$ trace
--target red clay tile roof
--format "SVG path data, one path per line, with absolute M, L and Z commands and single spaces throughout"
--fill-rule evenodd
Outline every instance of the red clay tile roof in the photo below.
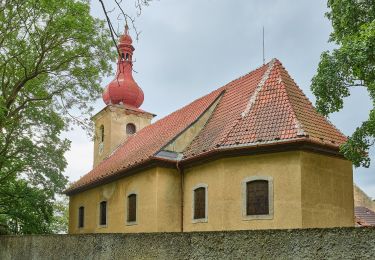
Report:
M 306 140 L 319 144 L 326 145 L 337 150 L 340 144 L 346 142 L 346 137 L 325 118 L 316 112 L 315 108 L 295 83 L 278 60 L 274 59 L 269 63 L 235 80 L 147 127 L 125 141 L 112 155 L 75 183 L 65 193 L 69 193 L 91 184 L 100 182 L 119 172 L 126 172 L 126 170 L 155 158 L 154 155 L 201 116 L 222 93 L 222 96 L 212 115 L 202 130 L 193 140 L 183 153 L 183 160 L 192 159 L 210 151 L 242 146 L 244 147 L 262 144 L 276 144 L 287 141 Z
M 362 206 L 357 206 L 359 207 L 355 207 L 355 214 L 356 222 L 358 226 L 375 226 L 375 212 L 367 208 Z
M 257 145 L 267 143 L 275 143 L 288 140 L 305 139 L 332 146 L 337 147 L 346 141 L 346 137 L 325 118 L 316 112 L 315 108 L 291 78 L 278 60 L 273 60 L 268 64 L 241 78 L 230 83 L 225 87 L 226 92 L 206 126 L 194 140 L 184 153 L 184 158 L 193 157 L 203 152 L 207 152 L 211 150 L 239 146 Z
M 106 178 L 119 171 L 131 168 L 152 158 L 152 156 L 160 150 L 160 149 L 197 119 L 219 96 L 223 89 L 218 89 L 207 95 L 178 110 L 162 119 L 142 129 L 134 135 L 130 137 L 116 150 L 106 159 L 99 164 L 92 170 L 72 185 L 67 191 L 68 193 L 73 190 L 91 183 L 99 181 Z

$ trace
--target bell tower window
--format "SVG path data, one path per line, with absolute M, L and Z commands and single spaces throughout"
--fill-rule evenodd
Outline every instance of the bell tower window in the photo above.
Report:
M 104 125 L 101 125 L 100 128 L 100 140 L 103 144 L 104 140 Z
M 128 123 L 126 126 L 126 132 L 128 135 L 132 135 L 135 134 L 136 130 L 136 126 L 132 123 Z
M 126 61 L 128 61 L 130 56 L 129 53 L 126 53 Z

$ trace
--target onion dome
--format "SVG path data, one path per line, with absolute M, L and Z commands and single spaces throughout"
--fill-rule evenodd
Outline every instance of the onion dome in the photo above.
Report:
M 119 53 L 116 76 L 105 88 L 102 96 L 104 101 L 106 105 L 113 104 L 125 104 L 133 107 L 138 108 L 142 105 L 144 99 L 144 95 L 142 89 L 138 85 L 133 78 L 132 73 L 132 68 L 133 66 L 132 59 L 134 48 L 132 45 L 132 39 L 129 34 L 129 29 L 126 24 L 124 34 L 120 36 L 118 47 Z

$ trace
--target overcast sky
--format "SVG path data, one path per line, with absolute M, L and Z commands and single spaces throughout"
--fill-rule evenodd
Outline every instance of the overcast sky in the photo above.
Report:
M 275 57 L 280 60 L 300 87 L 314 104 L 315 99 L 310 90 L 311 77 L 315 74 L 321 52 L 335 47 L 327 42 L 331 29 L 330 21 L 323 15 L 327 10 L 325 1 L 301 0 L 297 1 L 275 0 L 264 1 L 246 0 L 187 0 L 183 1 L 169 0 L 160 0 L 143 9 L 142 15 L 137 19 L 137 28 L 142 31 L 139 41 L 134 41 L 135 52 L 134 57 L 136 61 L 133 68 L 138 72 L 133 76 L 145 93 L 145 100 L 141 108 L 147 111 L 157 114 L 156 120 L 172 112 L 197 98 L 262 65 L 262 26 L 265 26 L 265 50 L 266 62 Z M 93 160 L 93 144 L 83 131 L 78 129 L 66 134 L 72 142 L 71 150 L 65 154 L 69 164 L 65 172 L 70 181 L 75 181 L 91 169 Z M 364 89 L 355 89 L 345 103 L 345 109 L 330 116 L 330 120 L 346 135 L 350 135 L 361 122 L 366 119 L 371 105 Z M 360 168 L 354 170 L 354 181 L 371 196 L 375 198 L 375 155 L 371 153 L 373 166 L 368 169 Z M 92 14 L 103 19 L 104 16 L 97 0 L 92 0 Z M 95 104 L 97 112 L 104 107 L 104 103 L 100 98 Z M 103 87 L 112 79 L 107 77 L 103 82 Z M 123 21 L 118 21 L 119 27 L 123 28 Z M 133 4 L 131 0 L 125 2 Z

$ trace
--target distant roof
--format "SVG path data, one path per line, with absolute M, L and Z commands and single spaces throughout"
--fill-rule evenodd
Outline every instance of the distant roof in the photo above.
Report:
M 375 212 L 365 207 L 361 206 L 357 207 L 355 207 L 355 212 L 356 224 L 359 226 L 375 226 Z
M 244 147 L 253 147 L 283 145 L 290 143 L 303 141 L 326 147 L 328 149 L 338 151 L 340 145 L 346 141 L 346 137 L 324 117 L 317 113 L 314 107 L 277 59 L 273 59 L 271 62 L 194 101 L 188 105 L 144 128 L 128 139 L 110 156 L 71 186 L 65 193 L 72 194 L 80 190 L 97 185 L 112 178 L 113 176 L 126 175 L 127 171 L 151 161 L 163 160 L 155 156 L 164 147 L 191 125 L 220 98 L 219 102 L 207 123 L 177 160 L 181 162 L 194 160 L 206 154 Z

